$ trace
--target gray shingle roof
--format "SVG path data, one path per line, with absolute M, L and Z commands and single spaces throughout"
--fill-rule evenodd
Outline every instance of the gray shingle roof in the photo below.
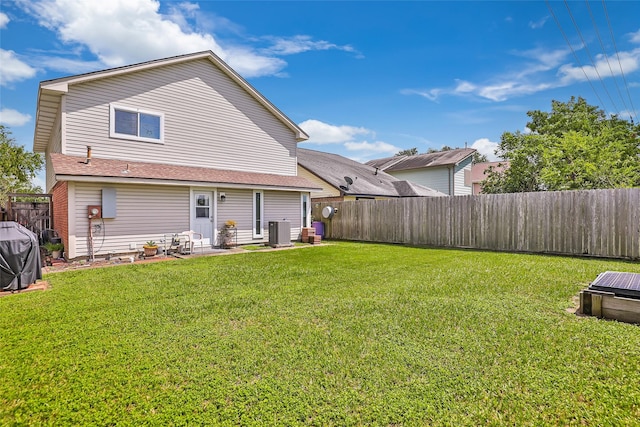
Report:
M 155 181 L 177 181 L 199 183 L 206 183 L 214 185 L 234 184 L 245 185 L 251 187 L 270 187 L 300 190 L 319 190 L 317 185 L 302 177 L 238 171 L 186 166 L 129 161 L 125 160 L 105 159 L 93 157 L 90 164 L 86 163 L 86 157 L 71 156 L 58 153 L 51 153 L 52 168 L 57 176 L 78 177 L 96 177 L 127 180 L 140 179 L 149 180 L 149 184 Z
M 425 154 L 421 154 L 412 156 L 397 156 L 378 159 L 369 161 L 366 164 L 373 167 L 377 167 L 385 171 L 394 171 L 416 169 L 442 166 L 455 165 L 459 163 L 475 153 L 477 150 L 470 148 L 464 148 Z
M 336 154 L 329 153 L 306 149 L 298 148 L 297 152 L 299 165 L 341 191 L 345 195 L 364 196 L 406 197 L 427 196 L 434 197 L 447 195 L 430 188 L 396 178 L 374 167 L 360 163 Z M 350 177 L 354 184 L 347 185 L 345 177 Z

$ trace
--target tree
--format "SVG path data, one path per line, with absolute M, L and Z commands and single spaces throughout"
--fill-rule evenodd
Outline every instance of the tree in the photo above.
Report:
M 482 154 L 481 154 L 477 151 L 473 154 L 472 163 L 473 164 L 488 162 L 488 159 L 486 155 Z
M 395 154 L 395 156 L 410 156 L 417 155 L 418 153 L 418 149 L 415 147 L 412 148 L 403 150 L 402 150 Z
M 588 104 L 585 99 L 572 97 L 567 103 L 553 100 L 551 112 L 531 111 L 527 113 L 531 120 L 527 124 L 530 133 L 517 132 L 504 132 L 496 153 L 510 164 L 506 171 L 490 170 L 483 184 L 483 193 L 498 193 L 555 190 L 610 188 L 640 186 L 640 126 L 616 116 L 609 117 L 601 110 Z
M 455 149 L 449 146 L 445 145 L 440 149 L 429 148 L 427 151 L 427 154 L 440 152 L 449 151 Z
M 16 144 L 14 139 L 10 137 L 11 133 L 5 126 L 0 125 L 0 169 L 3 173 L 0 177 L 0 205 L 4 206 L 6 202 L 6 194 L 14 192 L 27 193 L 31 192 L 42 193 L 42 188 L 33 186 L 31 181 L 44 164 L 43 155 L 26 151 L 25 148 Z

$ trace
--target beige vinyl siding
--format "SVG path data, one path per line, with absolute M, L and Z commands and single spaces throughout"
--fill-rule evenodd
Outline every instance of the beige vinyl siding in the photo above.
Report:
M 317 186 L 323 189 L 320 191 L 311 191 L 311 198 L 336 197 L 340 196 L 340 191 L 325 181 L 318 177 L 314 174 L 310 172 L 302 166 L 298 165 L 298 176 L 302 177 L 307 179 L 313 183 Z
M 452 182 L 450 182 L 450 169 L 446 167 L 436 167 L 438 168 L 420 169 L 401 171 L 393 171 L 388 173 L 402 180 L 407 180 L 430 188 L 441 192 L 450 195 Z
M 300 192 L 268 191 L 263 192 L 264 213 L 263 224 L 263 238 L 253 238 L 253 190 L 245 190 L 218 188 L 218 194 L 223 191 L 226 196 L 225 202 L 218 202 L 217 231 L 221 230 L 227 220 L 235 220 L 237 225 L 238 244 L 268 242 L 268 221 L 279 221 L 285 219 L 291 222 L 291 240 L 297 240 L 301 231 L 301 203 Z
M 218 233 L 224 226 L 226 221 L 231 220 L 237 222 L 237 238 L 238 244 L 244 244 L 263 241 L 265 239 L 253 239 L 252 234 L 253 218 L 252 214 L 253 204 L 252 198 L 254 194 L 252 190 L 218 188 L 218 194 L 224 192 L 227 199 L 223 202 L 218 201 L 217 206 L 217 224 L 216 229 Z
M 473 158 L 469 157 L 455 167 L 454 182 L 454 196 L 463 195 L 472 195 L 472 186 L 466 186 L 464 180 L 464 171 L 468 170 L 470 174 L 472 159 Z
M 142 249 L 142 245 L 149 240 L 153 240 L 160 244 L 164 234 L 177 233 L 189 230 L 189 187 L 145 185 L 108 185 L 116 190 L 117 217 L 112 219 L 94 220 L 92 224 L 99 224 L 103 232 L 94 234 L 94 250 L 96 256 L 104 256 L 110 252 L 123 253 L 131 252 L 130 243 L 137 243 L 137 249 Z M 101 205 L 101 191 L 104 186 L 99 184 L 75 182 L 75 212 L 69 212 L 70 216 L 74 216 L 75 229 L 70 231 L 70 235 L 75 235 L 76 239 L 75 243 L 76 253 L 72 257 L 88 257 L 88 247 L 89 221 L 87 215 L 87 205 Z
M 65 154 L 85 156 L 87 144 L 92 146 L 93 155 L 97 157 L 174 164 L 296 176 L 296 147 L 295 134 L 245 91 L 206 59 L 202 59 L 79 84 L 70 86 L 66 99 L 66 137 Z M 141 109 L 164 114 L 164 144 L 109 138 L 110 104 Z
M 268 225 L 270 221 L 280 221 L 285 220 L 290 222 L 291 230 L 291 240 L 299 240 L 301 232 L 301 220 L 302 210 L 300 193 L 296 192 L 287 192 L 265 191 L 264 194 L 265 204 L 264 208 L 265 226 L 265 236 L 268 241 Z
M 46 167 L 46 187 L 45 191 L 50 192 L 56 182 L 55 175 L 52 164 L 51 165 L 50 153 L 58 153 L 62 152 L 61 120 L 60 114 L 59 113 L 53 127 L 53 131 L 49 143 L 45 152 Z

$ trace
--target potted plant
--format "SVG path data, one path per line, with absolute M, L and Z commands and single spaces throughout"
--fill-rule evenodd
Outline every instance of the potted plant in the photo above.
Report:
M 235 245 L 234 238 L 235 240 L 237 222 L 233 220 L 227 220 L 224 225 L 221 231 L 221 240 L 223 248 L 230 248 Z
M 50 253 L 52 258 L 55 259 L 59 259 L 61 256 L 62 251 L 64 247 L 62 243 L 54 243 L 48 242 L 44 244 L 44 246 L 48 253 Z
M 145 257 L 151 257 L 156 255 L 158 248 L 158 247 L 155 241 L 151 240 L 146 242 L 143 246 L 144 252 Z

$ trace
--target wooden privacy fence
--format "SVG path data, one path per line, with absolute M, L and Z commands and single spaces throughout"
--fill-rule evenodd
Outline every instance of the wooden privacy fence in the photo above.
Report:
M 324 206 L 332 206 L 338 210 L 332 219 L 322 219 L 325 224 L 325 237 L 335 239 L 494 250 L 504 251 L 565 254 L 634 259 L 640 259 L 640 188 L 624 189 L 546 192 L 429 198 L 412 198 L 381 200 L 364 200 L 353 202 L 322 202 L 313 204 L 313 216 L 320 219 Z
M 16 193 L 8 193 L 7 207 L 0 220 L 5 221 L 14 221 L 19 223 L 40 237 L 43 230 L 49 229 L 53 229 L 53 222 L 51 194 Z

